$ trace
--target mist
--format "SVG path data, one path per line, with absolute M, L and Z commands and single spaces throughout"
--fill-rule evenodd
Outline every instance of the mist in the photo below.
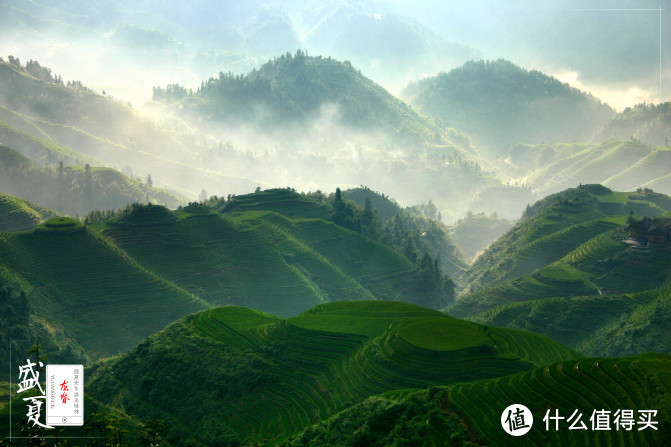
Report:
M 652 2 L 619 2 L 616 7 L 652 10 L 615 13 L 611 3 L 563 1 L 550 4 L 525 1 L 505 2 L 408 2 L 386 1 L 337 2 L 328 6 L 314 2 L 285 2 L 281 4 L 200 1 L 187 6 L 146 0 L 129 5 L 111 2 L 60 2 L 3 3 L 0 7 L 0 54 L 35 60 L 65 80 L 75 80 L 126 109 L 115 124 L 74 124 L 94 136 L 105 134 L 101 141 L 60 129 L 53 140 L 93 158 L 93 162 L 125 170 L 143 181 L 150 173 L 157 184 L 194 199 L 204 189 L 210 195 L 243 194 L 257 187 L 290 186 L 302 191 L 326 191 L 364 185 L 394 197 L 404 206 L 433 200 L 448 223 L 460 219 L 467 211 L 491 213 L 510 219 L 518 218 L 524 207 L 551 189 L 573 186 L 583 179 L 565 173 L 546 189 L 535 172 L 548 160 L 559 161 L 563 143 L 584 142 L 597 146 L 603 141 L 590 140 L 592 135 L 570 133 L 506 141 L 492 151 L 479 133 L 433 116 L 419 116 L 385 96 L 395 122 L 360 125 L 339 99 L 315 97 L 316 104 L 299 119 L 288 119 L 260 102 L 246 111 L 245 120 L 215 119 L 188 105 L 202 100 L 196 93 L 205 81 L 222 73 L 245 75 L 280 56 L 302 48 L 306 54 L 350 61 L 353 68 L 397 97 L 407 84 L 459 67 L 469 60 L 505 58 L 530 70 L 534 68 L 595 96 L 619 111 L 641 102 L 659 102 L 671 97 L 662 87 L 671 78 L 668 54 L 659 41 L 671 41 L 666 21 L 669 13 Z M 185 102 L 164 103 L 152 100 L 152 88 L 177 84 L 192 95 Z M 532 160 L 520 160 L 517 143 L 545 145 Z M 614 173 L 604 168 L 598 181 L 608 180 Z M 537 105 L 540 111 L 553 108 L 550 103 Z M 226 108 L 226 103 L 213 101 L 210 106 Z M 30 108 L 20 110 L 28 116 L 37 116 Z M 657 179 L 641 177 L 638 185 Z

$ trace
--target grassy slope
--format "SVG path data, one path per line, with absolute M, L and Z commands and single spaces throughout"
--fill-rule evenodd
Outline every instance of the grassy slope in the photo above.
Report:
M 204 443 L 212 433 L 263 442 L 276 442 L 363 399 L 386 391 L 427 387 L 431 385 L 519 372 L 554 361 L 578 358 L 576 353 L 546 338 L 524 332 L 489 328 L 449 317 L 425 308 L 399 303 L 361 301 L 324 304 L 293 318 L 284 320 L 252 310 L 234 307 L 222 307 L 188 317 L 147 340 L 130 353 L 103 367 L 89 388 L 93 396 L 105 401 L 118 400 L 130 414 L 146 414 L 147 410 L 164 418 L 172 428 L 167 438 L 187 434 Z M 178 372 L 187 376 L 191 404 L 171 406 L 172 397 L 165 395 Z M 182 423 L 187 414 L 190 421 L 206 428 L 195 433 Z M 217 407 L 217 419 L 211 419 L 211 406 L 223 399 L 229 404 Z
M 364 444 L 373 447 L 389 445 L 460 445 L 535 446 L 597 445 L 604 446 L 633 445 L 666 445 L 670 442 L 671 424 L 671 357 L 659 353 L 620 358 L 590 358 L 571 360 L 537 368 L 519 374 L 412 393 L 388 393 L 373 397 L 307 429 L 291 441 L 291 446 L 314 445 L 355 446 Z M 590 419 L 593 410 L 611 410 L 611 425 L 618 409 L 645 410 L 656 409 L 657 430 L 649 429 L 638 431 L 639 424 L 631 430 L 592 431 Z M 511 404 L 523 404 L 531 410 L 534 417 L 533 427 L 527 435 L 513 438 L 504 432 L 499 421 L 503 410 Z M 558 410 L 561 417 L 569 418 L 575 409 L 583 413 L 582 420 L 589 430 L 569 430 L 565 420 L 561 420 L 558 432 L 552 424 L 547 431 L 543 419 L 548 409 Z
M 582 445 L 665 445 L 670 441 L 671 425 L 669 414 L 671 407 L 671 356 L 659 354 L 650 354 L 633 357 L 617 358 L 589 358 L 564 362 L 542 367 L 517 375 L 469 384 L 457 385 L 450 390 L 450 398 L 469 423 L 477 429 L 487 441 L 501 446 Z M 648 410 L 657 410 L 658 431 L 647 429 L 639 432 L 640 425 L 631 431 L 620 430 L 592 431 L 590 419 L 593 411 L 603 409 L 611 411 L 611 422 L 617 409 Z M 534 424 L 530 432 L 523 437 L 513 438 L 504 433 L 499 422 L 503 408 L 515 403 L 526 405 L 533 412 Z M 561 415 L 567 418 L 576 410 L 583 413 L 582 421 L 587 425 L 588 430 L 569 430 L 565 421 L 561 421 L 557 432 L 551 424 L 550 430 L 546 431 L 543 419 L 548 409 L 558 409 Z
M 541 333 L 591 355 L 626 355 L 653 350 L 671 353 L 671 340 L 665 334 L 671 326 L 669 318 L 669 285 L 671 281 L 671 254 L 668 250 L 652 247 L 633 248 L 622 242 L 628 235 L 625 216 L 602 218 L 573 225 L 553 233 L 548 230 L 559 210 L 557 203 L 538 213 L 516 228 L 523 235 L 525 226 L 547 234 L 517 250 L 511 249 L 498 260 L 500 266 L 514 265 L 507 273 L 511 278 L 464 296 L 447 311 L 456 316 L 469 316 L 472 320 L 487 324 L 525 329 Z M 560 206 L 567 220 L 595 212 L 616 213 L 624 208 L 647 210 L 653 215 L 669 208 L 669 197 L 660 194 L 644 195 L 621 193 L 600 194 L 590 205 L 577 205 L 579 213 L 568 214 L 566 204 Z
M 9 234 L 0 236 L 0 258 L 4 264 L 35 286 L 34 295 L 28 297 L 36 314 L 47 319 L 55 327 L 62 328 L 94 356 L 113 354 L 129 348 L 145 337 L 159 330 L 179 317 L 206 307 L 202 300 L 145 270 L 118 248 L 88 231 L 86 227 L 68 218 L 57 218 L 46 222 L 30 232 Z
M 7 144 L 20 150 L 25 155 L 42 162 L 56 163 L 59 159 L 68 164 L 110 165 L 120 169 L 124 164 L 132 166 L 139 171 L 151 168 L 157 180 L 172 186 L 169 181 L 175 182 L 175 189 L 184 189 L 196 193 L 206 180 L 224 190 L 235 192 L 249 191 L 262 182 L 203 169 L 196 164 L 190 165 L 183 162 L 185 155 L 194 155 L 194 142 L 158 126 L 151 121 L 140 116 L 130 107 L 90 91 L 73 89 L 40 80 L 30 75 L 22 68 L 3 62 L 0 66 L 0 135 L 5 139 Z
M 671 207 L 668 197 L 660 194 L 647 195 L 621 192 L 609 192 L 588 186 L 574 188 L 546 197 L 529 209 L 529 213 L 508 232 L 492 244 L 476 261 L 465 277 L 462 289 L 463 293 L 471 293 L 506 280 L 510 280 L 520 276 L 530 274 L 537 269 L 559 260 L 573 250 L 590 239 L 602 233 L 619 227 L 624 224 L 624 217 L 632 211 L 641 216 L 659 216 Z
M 510 149 L 512 162 L 523 169 L 515 174 L 524 178 L 524 182 L 533 188 L 545 193 L 550 193 L 564 189 L 580 181 L 584 183 L 601 183 L 615 190 L 632 190 L 638 187 L 651 186 L 659 192 L 671 193 L 667 180 L 668 170 L 664 168 L 671 163 L 671 150 L 667 147 L 657 147 L 633 141 L 611 140 L 598 145 L 584 145 L 580 147 L 573 146 L 574 151 L 560 145 L 517 146 Z
M 0 193 L 0 232 L 6 232 L 25 231 L 33 228 L 48 219 L 59 215 L 57 212 L 34 205 L 25 200 L 8 195 Z
M 417 268 L 398 253 L 361 235 L 316 218 L 292 218 L 269 211 L 235 211 L 222 217 L 213 211 L 200 208 L 188 207 L 175 213 L 176 219 L 153 225 L 128 225 L 119 219 L 112 220 L 102 229 L 103 234 L 144 266 L 213 304 L 231 304 L 242 305 L 288 317 L 325 301 L 372 299 L 412 300 L 410 287 L 417 281 Z M 300 215 L 304 205 L 291 202 L 289 208 Z M 285 203 L 273 200 L 274 208 L 291 215 L 284 207 Z M 313 208 L 313 204 L 307 202 L 308 212 L 321 213 L 320 208 Z M 244 204 L 236 202 L 236 209 L 245 209 Z

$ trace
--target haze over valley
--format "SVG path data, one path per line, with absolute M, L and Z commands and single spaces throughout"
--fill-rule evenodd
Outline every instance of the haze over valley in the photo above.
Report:
M 117 446 L 388 445 L 668 445 L 671 441 L 671 115 L 670 7 L 665 2 L 613 0 L 399 2 L 395 0 L 250 2 L 64 1 L 0 1 L 0 353 L 13 378 L 0 380 L 0 445 L 18 433 L 50 443 L 58 436 Z M 14 379 L 26 355 L 35 362 L 86 366 L 85 425 L 51 431 L 27 420 L 23 392 Z M 659 430 L 549 431 L 542 422 L 547 411 L 591 413 L 599 409 L 613 413 L 623 408 L 654 417 Z M 511 404 L 528 406 L 536 422 L 527 435 L 513 439 L 499 422 L 503 410 Z

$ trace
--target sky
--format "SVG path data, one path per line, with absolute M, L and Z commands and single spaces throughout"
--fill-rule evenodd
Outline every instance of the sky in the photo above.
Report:
M 556 0 L 539 2 L 528 0 L 424 0 L 420 1 L 384 0 L 340 1 L 289 0 L 282 2 L 197 0 L 190 2 L 133 1 L 35 0 L 31 2 L 0 0 L 0 56 L 14 55 L 24 62 L 33 58 L 68 80 L 81 80 L 85 85 L 137 104 L 150 99 L 152 86 L 176 82 L 194 88 L 218 71 L 244 73 L 275 56 L 302 48 L 312 53 L 351 61 L 363 73 L 397 95 L 408 83 L 458 66 L 471 59 L 506 59 L 525 68 L 540 70 L 602 99 L 618 110 L 643 102 L 661 102 L 671 100 L 671 0 Z

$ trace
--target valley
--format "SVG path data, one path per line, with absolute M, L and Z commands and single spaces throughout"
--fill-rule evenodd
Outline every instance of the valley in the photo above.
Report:
M 233 2 L 157 3 L 152 0 L 83 2 L 0 2 L 0 356 L 6 369 L 0 384 L 0 445 L 109 446 L 565 446 L 671 446 L 671 100 L 663 86 L 671 80 L 667 51 L 669 12 L 656 3 L 622 1 L 616 11 L 594 1 L 559 0 L 547 3 L 438 1 Z M 47 428 L 38 390 L 23 389 L 46 381 L 46 364 L 84 367 L 83 425 Z M 26 366 L 33 362 L 37 378 L 28 379 Z

